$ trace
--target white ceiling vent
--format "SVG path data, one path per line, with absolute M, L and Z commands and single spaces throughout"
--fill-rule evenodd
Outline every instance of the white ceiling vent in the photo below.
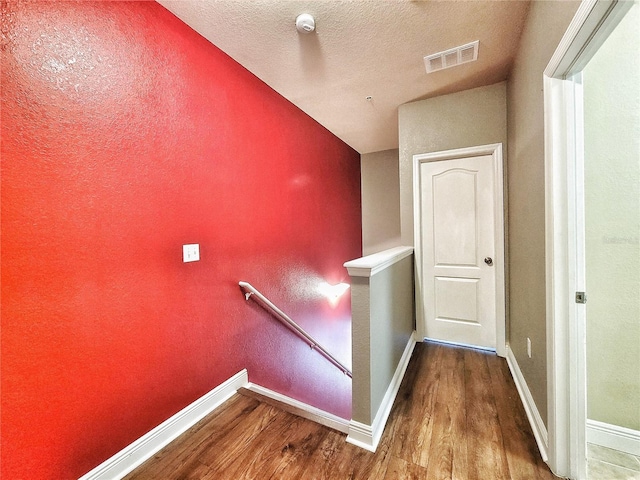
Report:
M 426 56 L 424 58 L 425 65 L 427 73 L 431 73 L 440 70 L 477 60 L 479 41 L 476 41 L 438 53 Z

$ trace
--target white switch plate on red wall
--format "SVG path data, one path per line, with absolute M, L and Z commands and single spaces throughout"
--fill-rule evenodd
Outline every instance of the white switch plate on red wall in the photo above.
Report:
M 187 244 L 183 246 L 183 262 L 190 262 L 199 261 L 200 259 L 199 244 Z

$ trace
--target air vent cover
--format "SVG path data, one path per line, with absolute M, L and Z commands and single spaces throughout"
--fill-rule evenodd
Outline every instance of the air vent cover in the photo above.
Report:
M 476 41 L 438 53 L 426 56 L 424 58 L 425 65 L 427 73 L 431 73 L 440 70 L 477 60 L 479 41 Z

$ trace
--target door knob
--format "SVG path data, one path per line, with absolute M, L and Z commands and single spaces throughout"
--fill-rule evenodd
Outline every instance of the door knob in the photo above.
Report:
M 484 260 L 484 261 L 488 266 L 492 266 L 493 265 L 493 261 L 491 257 L 486 257 Z

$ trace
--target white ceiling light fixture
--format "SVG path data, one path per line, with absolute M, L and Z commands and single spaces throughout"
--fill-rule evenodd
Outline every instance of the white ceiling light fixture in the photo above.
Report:
M 429 55 L 424 57 L 424 61 L 427 73 L 430 73 L 459 65 L 477 60 L 478 56 L 479 41 L 477 39 L 476 41 L 460 46 L 441 52 Z
M 296 19 L 296 28 L 299 33 L 303 33 L 307 34 L 313 32 L 315 29 L 315 20 L 312 14 L 304 13 L 299 15 Z

